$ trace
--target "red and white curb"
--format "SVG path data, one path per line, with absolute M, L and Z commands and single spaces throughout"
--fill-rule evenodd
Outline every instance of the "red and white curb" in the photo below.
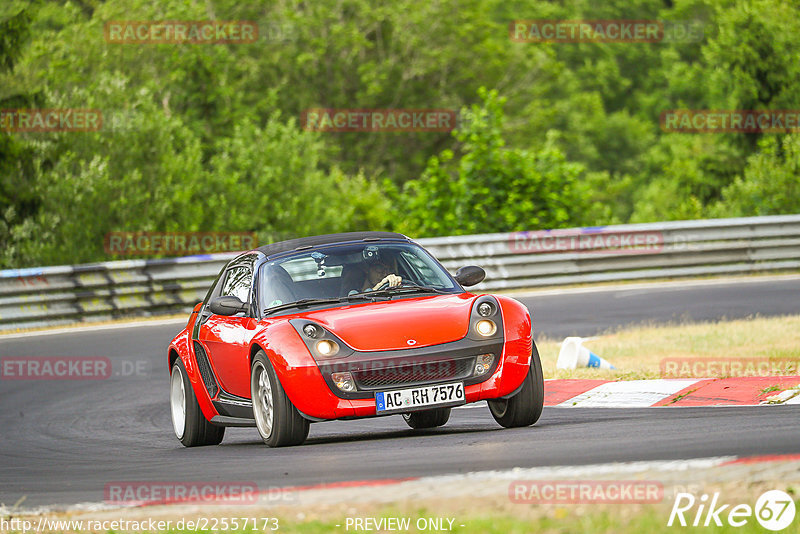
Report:
M 800 376 L 713 378 L 695 379 L 665 379 L 616 381 L 585 379 L 558 379 L 545 381 L 545 405 L 560 407 L 587 407 L 632 408 L 670 406 L 755 406 L 769 404 L 788 404 L 800 405 Z

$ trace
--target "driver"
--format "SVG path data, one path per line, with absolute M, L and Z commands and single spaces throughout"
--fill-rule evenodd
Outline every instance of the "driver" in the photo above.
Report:
M 366 270 L 366 276 L 363 284 L 361 288 L 362 291 L 370 290 L 377 290 L 386 283 L 389 287 L 396 287 L 401 285 L 402 281 L 401 277 L 391 273 L 387 264 L 380 260 L 368 263 Z

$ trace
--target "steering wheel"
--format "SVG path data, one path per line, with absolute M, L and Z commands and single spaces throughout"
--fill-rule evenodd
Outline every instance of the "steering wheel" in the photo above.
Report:
M 389 282 L 384 282 L 380 287 L 375 290 L 376 291 L 381 291 L 389 288 L 390 286 Z M 401 281 L 399 285 L 394 287 L 401 287 L 404 285 L 409 284 L 412 282 L 406 279 L 402 278 L 401 277 Z

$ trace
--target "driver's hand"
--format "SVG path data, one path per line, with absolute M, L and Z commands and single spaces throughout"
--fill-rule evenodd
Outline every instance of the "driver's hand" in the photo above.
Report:
M 390 274 L 385 277 L 373 287 L 373 290 L 377 290 L 379 288 L 383 285 L 388 283 L 389 287 L 396 287 L 401 285 L 402 281 L 402 277 L 392 274 Z

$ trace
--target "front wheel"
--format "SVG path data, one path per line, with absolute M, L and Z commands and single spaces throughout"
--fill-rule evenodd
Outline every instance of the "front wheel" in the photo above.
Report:
M 224 437 L 225 427 L 216 426 L 209 422 L 203 415 L 181 359 L 177 358 L 172 366 L 170 381 L 170 404 L 173 427 L 175 435 L 184 446 L 188 447 L 212 445 L 218 445 Z
M 251 394 L 254 416 L 257 428 L 265 444 L 271 447 L 277 447 L 299 445 L 305 441 L 309 431 L 309 421 L 303 417 L 293 405 L 286 394 L 271 364 L 263 351 L 259 351 L 254 358 L 251 369 Z
M 537 348 L 533 342 L 531 364 L 527 375 L 519 392 L 507 399 L 488 400 L 488 404 L 493 418 L 502 426 L 506 428 L 530 426 L 537 422 L 543 412 L 544 392 L 544 385 L 542 368 Z
M 403 414 L 403 417 L 408 426 L 414 429 L 421 429 L 438 427 L 446 424 L 450 416 L 451 408 L 439 408 Z

